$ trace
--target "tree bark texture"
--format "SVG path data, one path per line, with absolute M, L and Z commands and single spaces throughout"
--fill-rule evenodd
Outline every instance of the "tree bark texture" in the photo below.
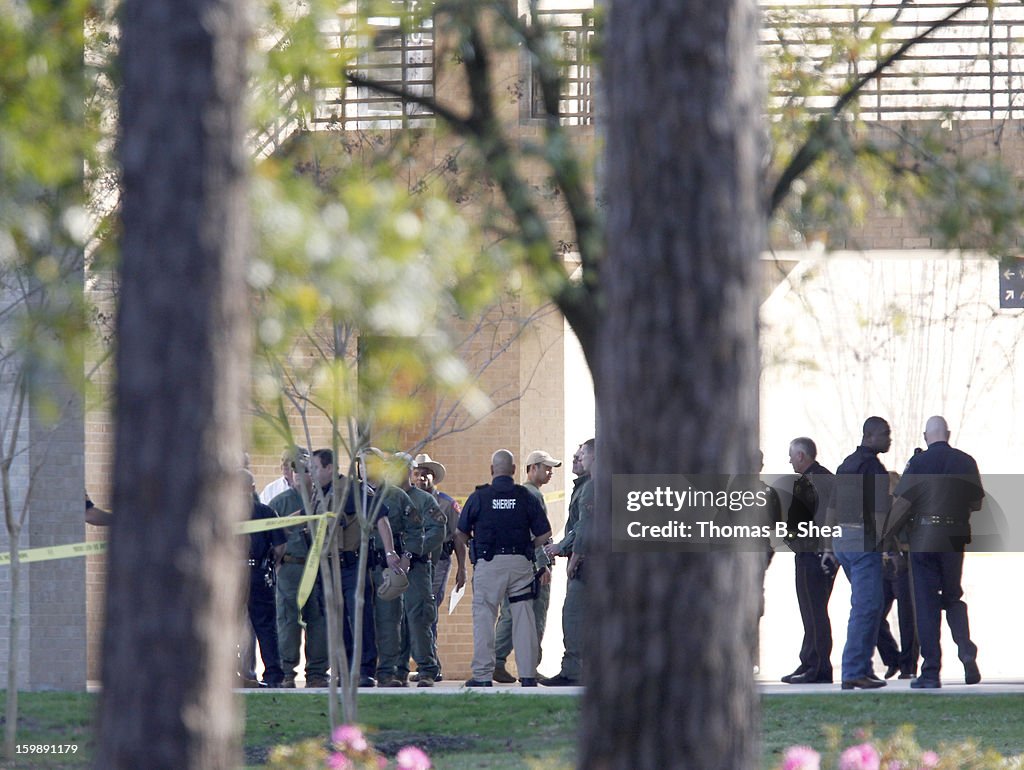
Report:
M 740 770 L 758 766 L 758 705 L 752 674 L 752 638 L 757 616 L 757 568 L 753 554 L 709 553 L 622 554 L 609 552 L 611 475 L 648 473 L 727 474 L 756 469 L 758 383 L 756 269 L 765 227 L 758 178 L 763 156 L 761 85 L 756 58 L 757 14 L 755 0 L 613 0 L 606 28 L 608 252 L 600 279 L 608 302 L 599 342 L 596 527 L 586 566 L 588 611 L 580 767 L 599 770 L 677 768 Z
M 248 349 L 244 280 L 247 157 L 243 108 L 248 21 L 241 0 L 126 0 L 121 15 L 120 160 L 123 168 L 121 289 L 118 311 L 114 515 L 110 538 L 97 767 L 109 769 L 233 768 L 240 765 L 238 725 L 232 692 L 242 569 L 241 544 L 232 527 L 247 514 L 239 473 L 243 450 L 241 409 L 247 397 Z

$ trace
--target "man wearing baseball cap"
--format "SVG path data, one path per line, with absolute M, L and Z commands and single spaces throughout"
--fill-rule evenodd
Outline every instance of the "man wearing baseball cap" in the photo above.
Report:
M 495 669 L 493 677 L 495 682 L 510 684 L 517 680 L 506 670 L 506 661 L 513 648 L 511 607 L 507 598 L 502 603 L 495 634 Z M 550 561 L 544 551 L 543 546 L 538 546 L 535 553 L 535 566 L 539 576 L 539 584 L 533 602 L 536 629 L 538 641 L 538 666 L 541 659 L 540 649 L 546 624 L 546 616 L 550 599 L 550 584 L 551 580 Z M 523 484 L 538 500 L 546 516 L 547 511 L 541 487 L 550 482 L 554 468 L 560 467 L 562 463 L 543 450 L 533 450 L 526 459 L 526 467 L 527 479 Z

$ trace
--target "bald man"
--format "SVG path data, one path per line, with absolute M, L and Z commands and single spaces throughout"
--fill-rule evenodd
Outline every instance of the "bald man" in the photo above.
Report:
M 920 675 L 910 683 L 914 689 L 933 689 L 941 687 L 941 614 L 943 610 L 965 672 L 965 683 L 974 685 L 982 680 L 977 663 L 977 647 L 970 638 L 967 607 L 962 598 L 961 580 L 965 546 L 971 541 L 970 514 L 981 508 L 984 493 L 976 461 L 969 455 L 949 445 L 950 430 L 943 416 L 933 416 L 927 420 L 924 436 L 928 449 L 911 458 L 894 493 L 894 502 L 884 529 L 887 538 L 907 527 L 909 533 L 911 581 L 913 589 L 917 629 L 922 659 Z
M 469 687 L 491 687 L 495 665 L 495 621 L 502 602 L 507 598 L 512 609 L 513 643 L 521 687 L 537 686 L 536 669 L 539 651 L 532 600 L 535 596 L 534 552 L 551 536 L 551 527 L 542 505 L 530 491 L 514 482 L 515 462 L 511 451 L 500 449 L 491 458 L 492 483 L 478 486 L 468 499 L 461 513 L 456 533 L 458 569 L 456 582 L 458 588 L 465 584 L 464 549 L 472 537 L 471 560 L 474 566 L 473 583 L 473 624 L 474 650 L 471 668 L 473 677 L 465 683 Z

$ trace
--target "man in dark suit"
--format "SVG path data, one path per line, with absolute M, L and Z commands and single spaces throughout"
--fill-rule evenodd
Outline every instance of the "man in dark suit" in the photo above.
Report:
M 783 682 L 792 684 L 831 683 L 833 676 L 831 661 L 832 637 L 828 606 L 836 574 L 827 574 L 822 568 L 819 555 L 823 547 L 819 537 L 800 535 L 800 525 L 822 524 L 831 489 L 832 473 L 816 461 L 817 450 L 814 441 L 806 437 L 798 437 L 791 442 L 789 449 L 790 462 L 794 470 L 800 475 L 794 483 L 792 501 L 788 510 L 786 542 L 795 553 L 796 590 L 804 633 L 799 656 L 800 664 L 791 674 L 782 677 Z

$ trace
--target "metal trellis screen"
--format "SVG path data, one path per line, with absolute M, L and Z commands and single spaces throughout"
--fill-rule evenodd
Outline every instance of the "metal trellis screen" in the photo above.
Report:
M 398 12 L 394 15 L 362 16 L 343 14 L 338 16 L 336 24 L 325 31 L 330 48 L 343 57 L 357 51 L 349 70 L 362 77 L 425 99 L 432 99 L 434 95 L 434 36 L 433 21 L 429 16 L 412 22 Z M 315 128 L 351 130 L 404 128 L 428 125 L 432 119 L 432 112 L 424 106 L 372 88 L 352 85 L 339 77 L 337 82 L 325 82 L 318 85 L 315 111 L 312 120 Z M 394 5 L 405 7 L 403 0 L 398 0 Z
M 1024 4 L 1018 0 L 998 0 L 991 6 L 981 1 L 926 38 L 862 90 L 858 101 L 861 117 L 871 120 L 934 119 L 995 119 L 1020 117 L 1024 112 Z M 914 38 L 958 8 L 962 3 L 930 0 L 869 0 L 830 4 L 795 0 L 762 4 L 763 22 L 760 47 L 768 69 L 780 64 L 803 71 L 805 84 L 818 83 L 806 91 L 780 86 L 770 96 L 769 111 L 778 111 L 797 103 L 812 110 L 828 110 L 851 81 L 868 73 L 903 42 Z M 593 121 L 594 91 L 590 51 L 595 29 L 592 9 L 542 11 L 540 17 L 560 38 L 563 51 L 560 120 L 567 125 L 587 124 Z M 836 29 L 856 34 L 855 49 L 841 45 Z M 533 82 L 532 115 L 544 115 L 535 78 Z

